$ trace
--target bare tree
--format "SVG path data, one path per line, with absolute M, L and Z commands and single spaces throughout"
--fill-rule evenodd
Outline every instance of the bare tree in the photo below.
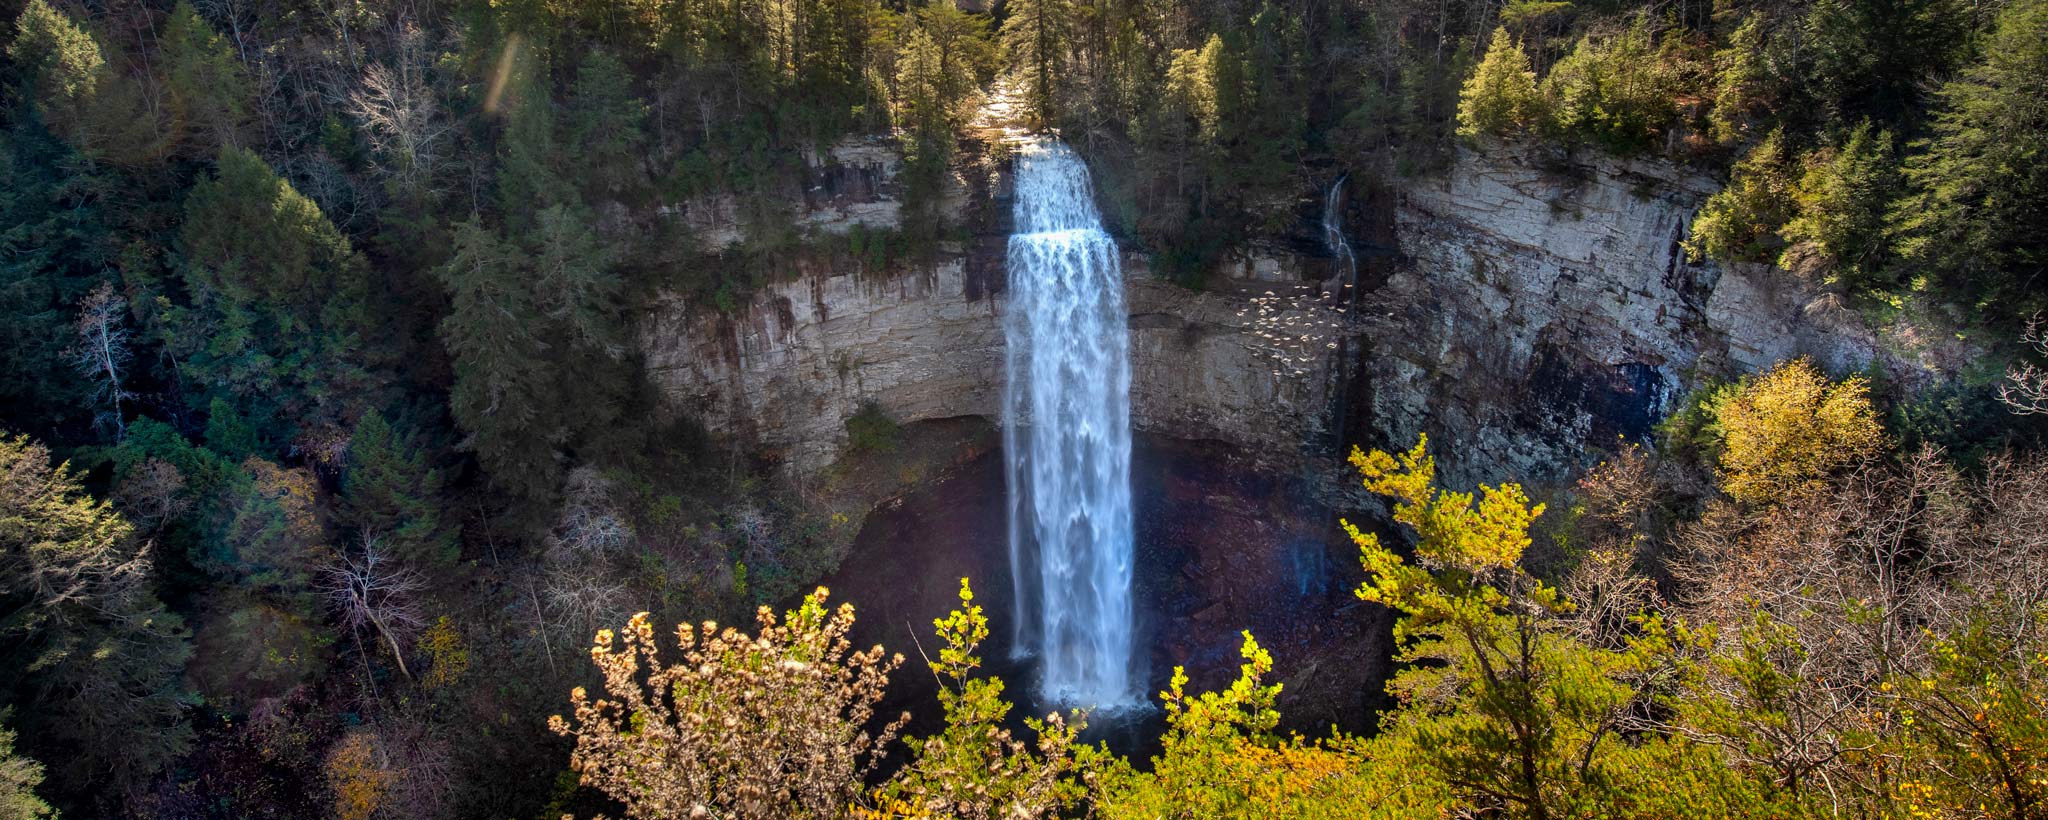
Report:
M 365 535 L 359 555 L 351 555 L 342 550 L 336 563 L 323 571 L 320 584 L 343 622 L 353 631 L 369 625 L 387 642 L 393 652 L 400 670 L 408 679 L 412 677 L 406 665 L 401 640 L 425 627 L 425 620 L 417 605 L 416 597 L 423 585 L 417 573 L 397 565 L 387 556 L 376 538 Z
M 72 351 L 72 361 L 75 368 L 95 385 L 93 402 L 106 402 L 108 408 L 97 415 L 96 423 L 111 423 L 119 438 L 125 438 L 125 422 L 122 409 L 123 402 L 134 397 L 124 386 L 124 372 L 130 360 L 129 333 L 123 320 L 127 307 L 126 300 L 115 291 L 111 282 L 104 282 L 81 301 L 79 315 L 75 323 L 78 340 Z
M 2020 362 L 2009 367 L 2006 381 L 1999 385 L 1999 398 L 2013 413 L 2021 415 L 2048 414 L 2048 371 L 2029 362 Z M 2020 341 L 2035 354 L 2048 359 L 2048 321 L 2043 314 L 2038 314 L 2027 324 Z
M 563 507 L 559 521 L 548 539 L 551 550 L 559 558 L 604 556 L 612 553 L 631 542 L 634 533 L 614 499 L 615 487 L 595 468 L 586 466 L 573 469 L 567 477 Z
M 191 508 L 193 500 L 186 491 L 187 483 L 185 476 L 176 466 L 155 457 L 149 457 L 122 476 L 114 491 L 114 501 L 130 519 L 140 525 L 145 532 L 155 532 Z
M 570 564 L 550 562 L 538 594 L 546 628 L 571 638 L 571 646 L 585 641 L 604 625 L 617 623 L 631 614 L 629 591 L 626 585 L 614 579 L 602 564 L 591 562 Z
M 361 87 L 351 94 L 350 101 L 358 118 L 363 122 L 380 170 L 403 191 L 418 192 L 428 190 L 438 165 L 438 143 L 451 129 L 441 114 L 426 76 L 427 53 L 422 33 L 410 23 L 401 23 L 396 38 L 396 54 L 390 63 L 372 63 L 363 73 Z

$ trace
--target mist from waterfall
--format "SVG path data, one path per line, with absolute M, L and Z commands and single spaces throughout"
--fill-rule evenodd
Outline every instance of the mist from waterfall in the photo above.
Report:
M 1132 541 L 1128 335 L 1121 271 L 1115 242 L 1102 230 L 1085 165 L 1067 146 L 1045 139 L 1019 147 L 1015 173 L 1014 232 L 1009 241 L 1004 448 L 1009 495 L 1009 549 L 1017 606 L 1013 648 L 1040 659 L 1040 695 L 1054 704 L 1103 708 L 1142 703 L 1133 671 Z

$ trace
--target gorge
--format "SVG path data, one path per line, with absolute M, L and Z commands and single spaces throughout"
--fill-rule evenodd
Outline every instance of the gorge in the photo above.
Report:
M 1568 164 L 1514 152 L 1465 152 L 1450 172 L 1371 193 L 1346 180 L 1304 193 L 1298 241 L 1280 235 L 1226 261 L 1198 291 L 1157 279 L 1139 254 L 1098 260 L 1103 271 L 1122 270 L 1129 349 L 1130 424 L 1160 470 L 1137 478 L 1135 506 L 1165 516 L 1201 516 L 1204 509 L 1258 511 L 1278 529 L 1232 532 L 1253 517 L 1228 511 L 1209 528 L 1137 523 L 1139 619 L 1177 636 L 1181 649 L 1155 644 L 1139 629 L 1137 690 L 1155 691 L 1173 665 L 1186 664 L 1197 683 L 1220 683 L 1234 670 L 1233 636 L 1250 624 L 1273 636 L 1290 685 L 1288 714 L 1311 726 L 1355 721 L 1386 661 L 1329 659 L 1336 635 L 1370 635 L 1387 627 L 1349 600 L 1357 564 L 1333 520 L 1378 508 L 1346 479 L 1341 457 L 1351 444 L 1387 447 L 1422 434 L 1461 445 L 1439 461 L 1452 486 L 1568 473 L 1623 436 L 1640 439 L 1690 386 L 1804 353 L 1842 370 L 1873 364 L 1906 380 L 1925 378 L 1955 353 L 1938 344 L 1904 356 L 1831 300 L 1767 268 L 1691 262 L 1677 243 L 1711 182 L 1664 162 L 1591 157 Z M 676 303 L 648 320 L 642 348 L 670 406 L 778 457 L 784 474 L 801 487 L 830 488 L 847 444 L 846 419 L 870 404 L 911 432 L 928 423 L 996 425 L 1014 410 L 1005 374 L 1022 295 L 1003 286 L 1031 213 L 1019 201 L 1028 183 L 1004 164 L 982 202 L 956 189 L 955 213 L 984 209 L 998 217 L 933 260 L 874 269 L 804 268 L 727 314 Z M 1006 587 L 991 608 L 1013 651 L 1034 645 L 1037 615 L 1007 621 L 1008 601 L 1036 586 L 1002 560 L 1005 529 L 941 524 L 948 494 L 1002 491 L 975 478 L 924 494 L 880 487 L 844 513 L 893 515 L 895 536 L 849 543 L 851 574 L 834 580 L 889 625 L 874 638 L 900 644 L 951 604 L 941 565 L 973 572 L 980 591 Z M 900 189 L 892 153 L 858 141 L 821 156 L 809 209 L 820 232 L 887 229 Z M 934 449 L 932 475 L 977 475 L 974 459 L 1031 445 L 988 440 L 966 449 Z M 1316 343 L 1276 347 L 1279 328 L 1316 328 Z M 1328 623 L 1330 634 L 1278 641 L 1295 621 Z M 920 579 L 866 572 L 881 552 Z M 934 552 L 985 554 L 992 540 L 996 557 L 956 558 Z M 1146 484 L 1176 474 L 1173 490 Z

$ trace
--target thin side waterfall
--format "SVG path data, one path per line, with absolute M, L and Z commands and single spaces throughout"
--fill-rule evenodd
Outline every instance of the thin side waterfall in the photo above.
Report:
M 1333 182 L 1326 194 L 1322 215 L 1322 226 L 1325 244 L 1335 259 L 1345 266 L 1345 283 L 1356 283 L 1356 257 L 1342 230 L 1341 197 L 1344 183 L 1349 175 L 1342 175 Z
M 1039 656 L 1041 696 L 1055 704 L 1103 708 L 1141 703 L 1133 673 L 1132 540 L 1128 335 L 1117 246 L 1101 228 L 1085 164 L 1064 144 L 1046 139 L 1019 148 L 1015 176 L 1015 231 L 1009 240 L 1004 447 L 1009 494 L 1009 545 L 1017 613 L 1013 647 L 1018 654 Z

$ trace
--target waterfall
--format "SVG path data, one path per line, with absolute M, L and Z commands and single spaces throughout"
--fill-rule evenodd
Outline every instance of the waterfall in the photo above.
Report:
M 1322 228 L 1324 236 L 1324 243 L 1334 258 L 1346 266 L 1344 283 L 1356 283 L 1356 257 L 1342 230 L 1342 216 L 1340 210 L 1342 189 L 1348 175 L 1342 175 L 1332 184 L 1326 194 L 1322 215 Z
M 1009 494 L 1009 549 L 1016 596 L 1015 652 L 1040 657 L 1042 695 L 1050 702 L 1069 706 L 1114 707 L 1142 702 L 1132 675 L 1133 637 L 1128 330 L 1116 244 L 1101 228 L 1085 164 L 1064 144 L 1048 140 L 1019 146 L 1015 176 L 1015 231 L 1009 240 L 1004 448 Z

